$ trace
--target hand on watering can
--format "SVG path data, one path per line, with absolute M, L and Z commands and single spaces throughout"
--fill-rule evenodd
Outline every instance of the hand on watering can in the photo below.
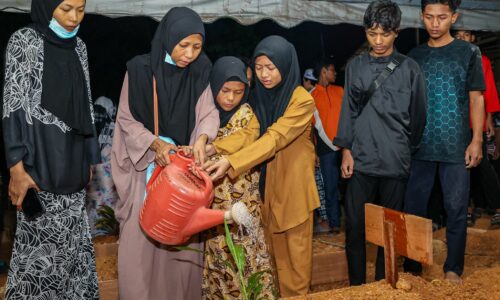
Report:
M 216 154 L 217 154 L 216 150 L 213 144 L 207 144 L 205 150 L 205 151 L 208 156 L 212 156 Z
M 193 155 L 193 147 L 191 146 L 178 146 L 178 151 L 182 151 L 186 156 L 190 156 Z
M 208 161 L 203 165 L 202 170 L 204 170 L 208 173 L 209 173 L 211 178 L 214 182 L 218 180 L 219 179 L 224 177 L 231 166 L 231 165 L 227 158 L 223 156 L 220 160 L 216 162 L 212 161 Z
M 155 151 L 155 162 L 162 167 L 164 167 L 169 164 L 170 164 L 170 160 L 169 155 L 170 151 L 177 151 L 177 147 L 158 138 L 157 137 L 151 145 L 150 144 L 150 149 L 154 151 Z
M 205 163 L 207 156 L 205 150 L 206 145 L 208 140 L 208 136 L 205 134 L 200 135 L 193 146 L 193 151 L 195 164 L 199 166 L 201 166 Z

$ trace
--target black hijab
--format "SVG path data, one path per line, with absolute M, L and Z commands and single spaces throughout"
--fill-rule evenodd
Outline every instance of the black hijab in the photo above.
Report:
M 255 87 L 252 92 L 252 101 L 251 105 L 253 106 L 260 124 L 260 135 L 264 134 L 270 126 L 278 120 L 284 113 L 291 99 L 293 92 L 301 84 L 301 78 L 300 69 L 296 52 L 294 46 L 281 36 L 269 36 L 261 41 L 257 46 L 254 52 L 253 59 L 254 65 L 257 57 L 264 55 L 268 57 L 279 70 L 281 77 L 281 82 L 275 87 L 271 89 L 265 88 L 259 80 L 255 80 Z M 259 182 L 259 188 L 263 201 L 265 193 L 265 185 L 267 170 L 267 162 L 264 162 L 261 167 L 261 174 Z
M 42 85 L 41 106 L 50 112 L 70 127 L 72 128 L 74 133 L 81 135 L 93 135 L 94 131 L 91 116 L 88 91 L 84 71 L 77 53 L 75 49 L 77 42 L 76 37 L 68 39 L 59 38 L 49 27 L 54 11 L 63 1 L 61 0 L 32 0 L 31 7 L 31 16 L 33 23 L 28 26 L 39 32 L 42 36 L 44 40 L 44 51 Z
M 255 87 L 252 93 L 252 103 L 256 112 L 260 125 L 260 135 L 264 134 L 268 128 L 282 116 L 288 105 L 295 88 L 299 86 L 301 77 L 297 55 L 294 46 L 281 36 L 269 36 L 261 41 L 257 46 L 254 52 L 253 57 L 254 66 L 257 57 L 264 55 L 268 57 L 278 69 L 281 75 L 281 82 L 275 87 L 271 89 L 265 88 L 259 80 L 255 80 Z
M 183 39 L 193 34 L 201 34 L 204 39 L 205 33 L 203 23 L 198 14 L 189 8 L 177 7 L 170 10 L 161 21 L 153 39 L 151 53 L 136 57 L 127 63 L 129 82 L 129 100 L 130 110 L 134 118 L 154 133 L 153 74 L 156 78 L 159 114 L 159 134 L 171 138 L 177 143 L 183 145 L 189 144 L 191 134 L 195 126 L 195 109 L 198 99 L 208 85 L 211 63 L 207 56 L 202 51 L 197 59 L 184 69 L 165 62 L 166 53 L 171 54 L 175 46 Z
M 214 99 L 215 105 L 219 112 L 220 122 L 220 128 L 225 127 L 231 118 L 241 105 L 247 102 L 249 88 L 248 87 L 248 80 L 246 74 L 246 65 L 239 59 L 232 56 L 225 56 L 216 61 L 212 69 L 210 77 L 210 84 Z M 224 84 L 229 81 L 238 81 L 245 84 L 245 91 L 241 102 L 234 108 L 230 111 L 226 111 L 217 103 L 217 96 Z

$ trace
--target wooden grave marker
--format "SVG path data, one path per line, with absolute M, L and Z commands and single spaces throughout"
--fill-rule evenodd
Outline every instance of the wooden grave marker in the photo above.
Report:
M 368 203 L 365 203 L 365 224 L 366 240 L 378 246 L 384 247 L 385 261 L 385 272 L 386 280 L 395 289 L 398 276 L 396 261 L 397 255 L 401 255 L 412 259 L 427 265 L 433 264 L 433 259 L 432 242 L 433 238 L 432 231 L 432 220 L 423 218 Z

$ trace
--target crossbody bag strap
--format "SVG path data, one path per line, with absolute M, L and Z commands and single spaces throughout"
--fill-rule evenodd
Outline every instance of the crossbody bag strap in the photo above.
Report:
M 156 90 L 156 80 L 153 74 L 153 86 L 154 104 L 154 132 L 155 136 L 159 137 L 159 130 L 158 111 L 158 98 Z
M 362 109 L 367 105 L 369 101 L 372 97 L 374 93 L 383 83 L 391 74 L 393 74 L 396 69 L 406 60 L 406 56 L 398 53 L 395 56 L 384 69 L 375 79 L 370 85 L 367 92 L 365 94 L 363 106 L 360 112 L 361 114 Z

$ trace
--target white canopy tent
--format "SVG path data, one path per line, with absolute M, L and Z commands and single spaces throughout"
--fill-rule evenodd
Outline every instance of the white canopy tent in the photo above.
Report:
M 222 17 L 230 17 L 245 25 L 255 23 L 263 19 L 272 19 L 285 27 L 291 27 L 308 20 L 328 24 L 348 23 L 358 25 L 362 25 L 363 14 L 368 4 L 368 0 L 331 0 L 325 1 L 313 0 L 181 0 L 87 0 L 87 12 L 113 17 L 137 15 L 146 15 L 159 20 L 169 9 L 176 6 L 186 6 L 192 8 L 200 14 L 205 22 L 212 22 Z M 466 28 L 472 30 L 500 31 L 500 0 L 464 0 L 460 11 L 462 15 L 457 24 L 457 28 Z M 420 27 L 420 0 L 394 0 L 401 5 L 403 13 L 402 27 Z M 0 10 L 9 11 L 29 11 L 31 0 L 0 0 Z

